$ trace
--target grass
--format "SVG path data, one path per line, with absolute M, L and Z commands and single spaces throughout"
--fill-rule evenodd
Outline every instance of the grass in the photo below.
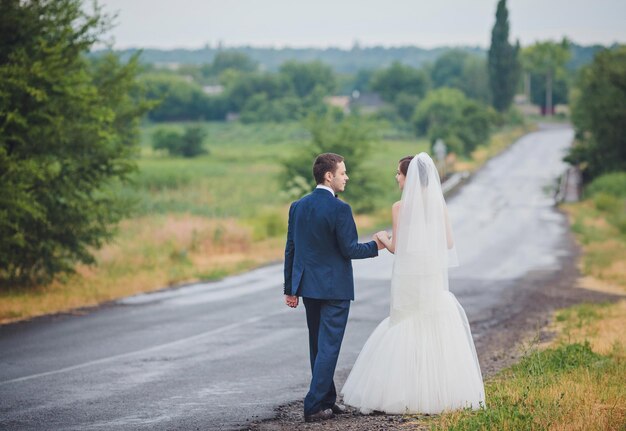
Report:
M 487 408 L 476 411 L 463 411 L 442 415 L 430 428 L 445 430 L 621 430 L 626 422 L 626 391 L 625 387 L 626 366 L 623 347 L 616 345 L 615 350 L 607 355 L 594 352 L 588 342 L 557 345 L 544 350 L 531 352 L 517 364 L 504 371 L 486 383 Z
M 450 412 L 425 421 L 432 430 L 626 430 L 626 299 L 615 303 L 581 304 L 556 312 L 551 329 L 558 336 L 546 346 L 532 345 L 520 363 L 505 370 L 485 383 L 487 407 L 482 410 Z M 583 249 L 582 268 L 585 275 L 583 285 L 626 297 L 626 236 L 616 215 L 624 213 L 624 189 L 613 185 L 624 182 L 624 176 L 615 175 L 608 180 L 601 178 L 594 188 L 589 186 L 585 201 L 562 206 L 570 217 L 572 229 Z M 416 424 L 424 425 L 422 418 Z
M 186 282 L 216 279 L 282 259 L 289 201 L 281 193 L 282 187 L 277 178 L 281 168 L 279 162 L 308 141 L 311 136 L 301 124 L 200 123 L 208 132 L 206 147 L 211 153 L 194 159 L 173 158 L 152 150 L 149 139 L 157 127 L 183 129 L 183 122 L 156 126 L 148 124 L 142 128 L 139 170 L 134 179 L 134 185 L 123 188 L 121 194 L 138 202 L 136 217 L 122 222 L 114 242 L 95 252 L 98 265 L 93 267 L 78 266 L 76 274 L 59 278 L 52 285 L 26 289 L 0 290 L 0 322 L 4 323 L 25 318 L 97 304 L 125 296 Z M 357 215 L 356 220 L 361 235 L 388 227 L 391 219 L 390 206 L 401 197 L 394 178 L 398 159 L 404 156 L 428 150 L 428 141 L 414 138 L 407 130 L 398 130 L 385 121 L 374 126 L 376 141 L 370 159 L 364 163 L 364 168 L 371 169 L 383 192 L 374 198 L 376 208 L 372 213 Z M 488 148 L 512 142 L 522 129 L 495 134 Z
M 589 279 L 592 284 L 606 286 L 611 291 L 626 289 L 626 196 L 620 195 L 626 193 L 621 187 L 615 187 L 616 183 L 626 183 L 626 173 L 621 173 L 600 177 L 589 186 L 585 194 L 586 199 L 579 203 L 563 205 L 564 211 L 568 214 L 573 231 L 584 252 L 581 262 L 581 270 Z
M 626 326 L 626 300 L 613 304 L 583 304 L 559 311 L 554 319 L 553 328 L 559 334 L 547 347 L 533 345 L 519 363 L 505 370 L 486 382 L 486 408 L 475 411 L 464 410 L 440 415 L 428 421 L 432 430 L 621 430 L 626 426 L 626 347 L 623 331 Z
M 486 407 L 476 411 L 466 410 L 451 412 L 415 423 L 421 425 L 428 424 L 432 430 L 604 430 L 623 430 L 626 426 L 626 346 L 623 332 L 626 327 L 626 300 L 611 304 L 582 304 L 557 312 L 551 328 L 559 335 L 546 346 L 531 344 L 523 358 L 518 364 L 504 370 L 485 383 Z

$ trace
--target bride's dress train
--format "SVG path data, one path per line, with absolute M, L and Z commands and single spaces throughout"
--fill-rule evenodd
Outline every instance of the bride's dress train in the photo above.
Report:
M 366 342 L 341 392 L 345 403 L 358 408 L 365 414 L 375 410 L 396 414 L 413 413 L 439 413 L 443 411 L 469 407 L 476 409 L 484 405 L 484 391 L 480 368 L 465 312 L 452 293 L 447 290 L 447 271 L 439 276 L 432 277 L 429 288 L 421 292 L 417 289 L 411 277 L 394 276 L 392 283 L 392 303 L 390 316 L 381 322 Z

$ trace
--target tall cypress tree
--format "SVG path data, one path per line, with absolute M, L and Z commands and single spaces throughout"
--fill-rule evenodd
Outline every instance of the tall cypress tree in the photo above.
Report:
M 491 44 L 488 55 L 488 64 L 489 80 L 492 97 L 492 103 L 495 109 L 501 112 L 506 111 L 511 105 L 519 78 L 521 69 L 518 57 L 519 47 L 519 43 L 514 46 L 508 42 L 509 32 L 508 11 L 506 7 L 506 0 L 500 0 L 497 5 L 496 18 L 496 22 L 492 31 Z

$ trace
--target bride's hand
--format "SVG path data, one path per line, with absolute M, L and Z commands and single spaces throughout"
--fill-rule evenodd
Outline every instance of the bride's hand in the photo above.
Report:
M 375 235 L 380 241 L 384 241 L 389 239 L 389 235 L 388 232 L 383 230 L 376 233 Z

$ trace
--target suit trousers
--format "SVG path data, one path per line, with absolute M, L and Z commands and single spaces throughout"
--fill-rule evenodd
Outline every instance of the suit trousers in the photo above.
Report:
M 309 415 L 331 407 L 335 404 L 337 395 L 333 379 L 341 345 L 347 323 L 350 305 L 350 300 L 327 300 L 308 298 L 303 298 L 306 314 L 309 336 L 310 359 L 312 374 L 312 378 L 309 390 L 304 401 L 304 414 Z

